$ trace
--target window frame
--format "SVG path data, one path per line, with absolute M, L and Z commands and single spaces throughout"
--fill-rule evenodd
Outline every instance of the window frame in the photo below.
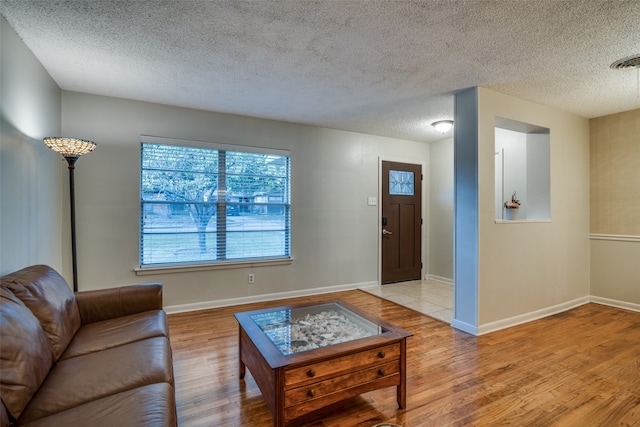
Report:
M 289 150 L 202 141 L 187 140 L 146 135 L 141 135 L 140 142 L 139 198 L 138 237 L 138 265 L 134 270 L 137 275 L 153 274 L 160 272 L 196 271 L 271 265 L 287 265 L 293 262 L 292 250 L 291 185 L 291 151 Z M 286 249 L 284 255 L 264 257 L 252 257 L 225 259 L 197 260 L 178 262 L 143 264 L 143 244 L 142 240 L 144 235 L 143 215 L 145 202 L 143 198 L 143 185 L 142 150 L 143 144 L 159 144 L 180 147 L 189 147 L 231 152 L 263 154 L 268 154 L 287 157 L 288 166 L 287 182 L 283 204 L 285 208 L 285 229 Z M 226 199 L 218 203 L 226 207 Z M 230 217 L 227 212 L 225 218 Z

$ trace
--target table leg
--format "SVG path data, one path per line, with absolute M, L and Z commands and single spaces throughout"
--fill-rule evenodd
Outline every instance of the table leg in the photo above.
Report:
M 397 387 L 397 399 L 398 405 L 400 409 L 404 409 L 406 406 L 406 339 L 402 339 L 400 343 L 400 383 Z
M 245 377 L 246 371 L 246 366 L 244 362 L 242 360 L 242 338 L 241 340 L 242 332 L 242 327 L 240 327 L 239 330 L 238 348 L 239 366 L 239 378 L 242 379 Z
M 239 378 L 242 379 L 245 377 L 246 371 L 246 367 L 244 363 L 243 363 L 241 359 L 239 362 Z
M 404 388 L 404 383 L 403 383 L 397 386 L 397 396 L 398 408 L 403 410 L 406 406 L 406 396 Z

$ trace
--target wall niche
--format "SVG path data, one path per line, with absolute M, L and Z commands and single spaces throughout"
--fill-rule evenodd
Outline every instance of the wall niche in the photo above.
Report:
M 496 222 L 532 221 L 550 221 L 550 129 L 526 123 L 500 117 L 495 117 L 495 216 Z M 507 210 L 504 203 L 511 201 L 514 192 L 520 203 L 520 208 Z

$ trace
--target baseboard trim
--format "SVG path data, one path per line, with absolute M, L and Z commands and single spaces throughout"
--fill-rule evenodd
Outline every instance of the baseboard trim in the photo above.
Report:
M 256 295 L 234 298 L 193 303 L 175 305 L 163 307 L 165 311 L 169 314 L 194 311 L 245 304 L 275 300 L 297 297 L 308 296 L 341 291 L 352 290 L 374 286 L 378 286 L 378 282 L 363 282 L 352 284 L 340 285 L 325 287 L 282 292 Z
M 640 304 L 611 299 L 600 297 L 594 296 L 590 296 L 591 302 L 595 303 L 614 307 L 633 311 L 640 312 Z
M 425 274 L 425 280 L 431 280 L 446 283 L 452 285 L 453 285 L 453 279 L 434 275 L 427 274 L 426 276 Z
M 477 336 L 486 334 L 536 320 L 572 309 L 590 302 L 633 311 L 640 312 L 640 304 L 594 296 L 586 296 L 546 308 L 477 326 L 455 319 L 451 323 L 452 328 Z M 328 293 L 359 289 L 365 290 L 374 287 L 379 287 L 378 281 L 350 284 L 266 294 L 243 297 L 167 306 L 163 309 L 169 314 L 194 311 L 260 302 Z M 447 279 L 430 275 L 429 279 L 447 283 Z
M 473 335 L 477 336 L 479 335 L 478 331 L 478 327 L 456 319 L 453 319 L 451 326 L 454 328 Z
M 526 323 L 566 311 L 591 302 L 590 296 L 586 296 L 559 304 L 508 318 L 478 326 L 478 335 L 482 335 Z

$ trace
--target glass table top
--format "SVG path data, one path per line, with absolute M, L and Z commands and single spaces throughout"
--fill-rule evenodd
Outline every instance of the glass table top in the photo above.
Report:
M 289 355 L 386 333 L 389 331 L 336 303 L 328 303 L 319 305 L 277 310 L 253 314 L 250 317 L 284 356 Z

